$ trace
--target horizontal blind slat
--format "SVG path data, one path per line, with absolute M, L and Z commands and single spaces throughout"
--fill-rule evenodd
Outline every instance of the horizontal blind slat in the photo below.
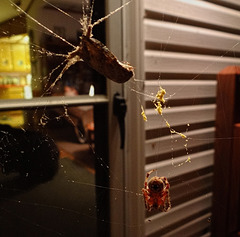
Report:
M 160 21 L 148 19 L 144 19 L 144 38 L 146 42 L 161 43 L 183 46 L 192 47 L 203 48 L 215 50 L 230 51 L 240 52 L 240 46 L 239 42 L 240 40 L 240 36 L 238 35 L 208 29 L 200 27 L 189 26 L 180 24 Z
M 155 109 L 147 109 L 146 108 L 145 113 L 147 117 L 147 123 L 145 123 L 145 129 L 147 130 L 165 128 L 166 126 L 164 119 L 168 120 L 166 121 L 172 126 L 170 127 L 181 125 L 185 125 L 189 124 L 205 122 L 214 121 L 215 117 L 216 104 L 210 104 L 208 105 L 198 105 L 184 106 L 169 108 L 163 110 L 163 116 L 160 116 Z
M 170 152 L 173 150 L 175 151 L 179 150 L 184 149 L 186 143 L 185 139 L 183 139 L 178 135 L 171 135 L 173 136 L 168 135 L 170 136 L 165 136 L 157 138 L 151 139 L 145 141 L 145 156 L 147 157 L 151 156 L 158 155 Z M 199 146 L 208 144 L 212 144 L 214 141 L 215 131 L 215 127 L 210 127 L 212 128 L 206 128 L 190 131 L 185 135 L 187 135 L 189 140 L 186 147 L 190 148 L 195 146 Z
M 232 4 L 240 7 L 240 1 L 238 0 L 221 0 L 221 2 L 228 4 Z
M 200 236 L 203 237 L 211 237 L 211 232 L 207 232 L 206 234 Z
M 214 98 L 216 95 L 216 81 L 210 80 L 206 80 L 202 81 L 198 80 L 148 80 L 144 82 L 145 88 L 145 99 L 146 101 L 153 100 L 160 86 L 165 89 L 167 93 L 165 97 L 165 98 L 174 99 L 207 98 Z
M 181 183 L 175 184 L 170 182 L 170 192 L 171 200 L 173 201 L 179 199 L 185 200 L 183 199 L 185 198 L 193 195 L 197 192 L 202 193 L 202 190 L 210 190 L 208 189 L 212 188 L 213 182 L 212 183 L 213 176 L 213 172 L 212 172 L 204 175 L 193 178 L 188 179 L 188 185 L 185 184 L 185 178 Z M 193 187 L 198 187 L 198 189 L 197 189 Z
M 168 0 L 149 0 L 144 2 L 144 9 L 150 11 L 166 15 L 169 15 L 189 20 L 197 21 L 203 23 L 210 24 L 222 27 L 227 27 L 227 28 L 239 30 L 240 28 L 240 16 L 239 11 L 231 9 L 226 8 L 215 4 L 203 1 L 176 0 L 172 0 L 170 5 Z
M 163 237 L 167 237 L 186 236 L 193 236 L 194 234 L 198 234 L 198 232 L 202 231 L 207 228 L 210 228 L 210 224 L 207 220 L 211 217 L 211 213 L 209 211 L 208 213 L 190 221 L 189 221 L 177 228 L 172 231 L 171 231 L 164 235 L 161 236 Z
M 192 215 L 196 214 L 205 209 L 211 208 L 212 193 L 207 194 L 199 197 L 184 203 L 172 208 L 170 212 L 162 213 L 157 214 L 151 217 L 151 221 L 149 223 L 148 219 L 145 220 L 146 234 L 147 237 L 151 234 L 155 233 L 160 230 L 161 230 L 161 227 L 165 227 L 175 223 L 184 219 Z
M 191 163 L 187 163 L 178 167 L 175 167 L 179 164 L 181 164 L 185 162 L 188 158 L 188 156 L 183 156 L 163 161 L 153 163 L 145 165 L 145 171 L 147 172 L 154 169 L 157 169 L 158 173 L 169 178 L 171 178 L 182 175 L 189 172 L 193 172 L 197 170 L 205 168 L 213 165 L 214 154 L 214 150 L 212 149 L 196 153 L 190 155 Z
M 184 53 L 166 52 L 151 50 L 145 50 L 144 56 L 145 66 L 145 72 L 164 73 L 182 73 L 205 74 L 217 74 L 221 70 L 226 67 L 230 65 L 240 65 L 240 58 L 224 57 L 204 55 L 190 54 Z

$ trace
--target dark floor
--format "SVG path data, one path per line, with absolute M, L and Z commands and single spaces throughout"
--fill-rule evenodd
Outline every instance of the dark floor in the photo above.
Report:
M 27 184 L 20 179 L 17 175 L 11 175 L 5 176 L 0 173 L 0 236 L 6 237 L 19 236 L 36 237 L 49 236 L 53 237 L 58 236 L 96 236 L 96 215 L 95 192 L 95 180 L 93 172 L 89 172 L 84 166 L 79 166 L 76 161 L 64 157 L 60 162 L 59 173 L 50 181 L 37 185 L 31 184 Z

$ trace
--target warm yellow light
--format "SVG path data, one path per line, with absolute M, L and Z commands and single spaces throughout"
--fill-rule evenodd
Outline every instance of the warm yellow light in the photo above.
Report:
M 29 36 L 27 35 L 23 37 L 23 43 L 28 44 L 29 42 Z
M 93 85 L 91 85 L 89 91 L 89 96 L 94 96 L 95 92 L 95 89 Z

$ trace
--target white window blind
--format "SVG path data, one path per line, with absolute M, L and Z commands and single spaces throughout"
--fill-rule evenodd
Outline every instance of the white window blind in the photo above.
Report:
M 164 120 L 157 114 L 149 96 L 145 96 L 145 111 L 149 121 L 145 125 L 145 173 L 156 168 L 158 176 L 166 176 L 170 181 L 171 187 L 170 191 L 172 203 L 172 209 L 166 213 L 153 212 L 145 214 L 145 236 L 151 237 L 160 236 L 210 236 L 211 215 L 213 163 L 214 151 L 213 147 L 215 130 L 214 123 L 215 118 L 216 76 L 220 70 L 230 65 L 240 65 L 240 35 L 240 1 L 165 0 L 143 0 L 144 15 L 143 26 L 145 48 L 143 53 L 145 74 L 144 95 L 155 95 L 160 85 L 167 91 L 168 105 L 171 107 L 164 110 L 163 115 L 173 128 L 177 131 L 182 132 L 188 136 L 187 151 L 184 146 L 185 142 L 176 134 L 171 136 Z M 185 162 L 188 157 L 189 152 L 191 163 Z

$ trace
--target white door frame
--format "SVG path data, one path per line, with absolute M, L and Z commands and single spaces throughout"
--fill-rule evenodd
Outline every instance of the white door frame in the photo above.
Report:
M 144 175 L 144 167 L 145 163 L 144 156 L 144 122 L 141 116 L 141 110 L 142 98 L 130 89 L 134 88 L 139 91 L 143 90 L 143 82 L 135 81 L 132 79 L 123 85 L 114 83 L 110 81 L 108 83 L 108 94 L 110 103 L 109 110 L 109 150 L 110 172 L 110 205 L 111 227 L 111 236 L 127 237 L 138 236 L 144 236 L 144 206 L 141 194 L 141 188 L 143 187 Z M 129 62 L 135 69 L 135 79 L 144 80 L 143 57 L 143 46 L 142 28 L 143 14 L 142 1 L 132 1 L 129 5 L 125 6 L 121 11 L 110 17 L 107 21 L 107 25 L 106 29 L 107 35 L 107 45 L 110 49 L 120 60 Z M 119 130 L 116 117 L 112 114 L 112 100 L 115 92 L 118 92 L 125 97 L 127 104 L 127 113 L 125 118 L 126 130 L 125 146 L 124 150 L 120 150 L 120 139 Z M 106 0 L 106 12 L 112 11 L 126 2 L 119 0 Z

